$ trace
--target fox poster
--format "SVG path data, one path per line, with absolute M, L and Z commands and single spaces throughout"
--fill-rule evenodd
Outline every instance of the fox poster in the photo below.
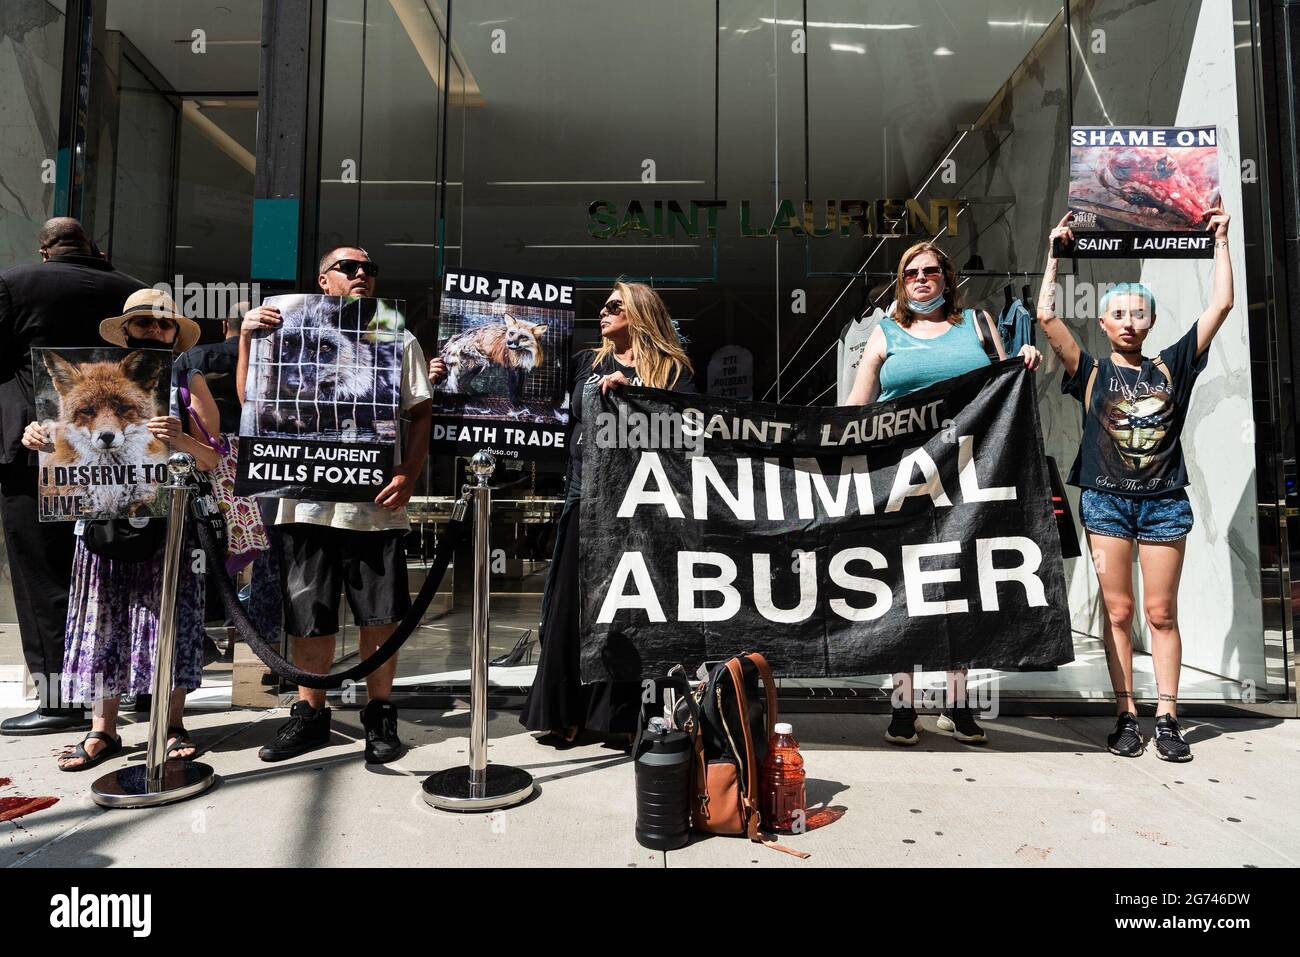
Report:
M 1075 127 L 1071 129 L 1069 207 L 1073 212 L 1074 244 L 1057 248 L 1058 255 L 1080 258 L 1210 258 L 1213 254 L 1213 233 L 1207 229 L 1208 211 L 1219 204 L 1219 177 L 1217 127 Z
M 533 462 L 561 462 L 566 458 L 567 394 L 574 313 L 574 287 L 564 281 L 517 275 L 456 269 L 444 274 L 438 329 L 438 353 L 448 366 L 447 377 L 435 387 L 430 449 L 468 455 L 485 448 L 499 458 Z
M 280 309 L 282 325 L 252 340 L 241 421 L 235 493 L 331 502 L 372 501 L 392 478 L 399 446 L 399 404 L 405 336 L 404 305 L 401 301 L 316 295 L 287 295 L 266 298 L 263 303 Z
M 147 517 L 166 514 L 166 503 L 157 490 L 167 477 L 168 446 L 147 429 L 149 419 L 168 414 L 172 355 L 166 350 L 130 350 L 108 347 L 69 349 L 33 349 L 33 384 L 37 420 L 44 426 L 50 445 L 39 454 L 40 521 Z

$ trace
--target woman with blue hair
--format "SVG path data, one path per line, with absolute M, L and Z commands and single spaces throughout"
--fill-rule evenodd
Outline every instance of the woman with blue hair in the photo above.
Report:
M 1187 535 L 1193 524 L 1181 438 L 1195 379 L 1205 367 L 1210 344 L 1233 307 L 1234 293 L 1228 238 L 1229 215 L 1220 208 L 1207 210 L 1207 228 L 1214 233 L 1214 271 L 1211 301 L 1197 321 L 1172 344 L 1150 359 L 1141 350 L 1158 316 L 1155 295 L 1142 283 L 1124 283 L 1111 288 L 1099 301 L 1098 322 L 1110 345 L 1110 354 L 1094 358 L 1055 314 L 1056 273 L 1055 242 L 1067 250 L 1074 239 L 1070 225 L 1074 213 L 1067 213 L 1050 235 L 1048 259 L 1038 303 L 1038 321 L 1066 371 L 1061 390 L 1082 402 L 1082 440 L 1067 482 L 1081 488 L 1080 508 L 1106 611 L 1104 639 L 1110 676 L 1117 701 L 1118 721 L 1106 744 L 1113 754 L 1135 758 L 1144 751 L 1133 692 L 1131 631 L 1134 607 L 1131 567 L 1135 541 L 1143 583 L 1144 614 L 1150 630 L 1158 696 L 1154 740 L 1157 757 L 1170 761 L 1190 761 L 1193 755 L 1179 728 L 1176 709 L 1181 663 L 1181 638 L 1177 618 L 1177 598 Z

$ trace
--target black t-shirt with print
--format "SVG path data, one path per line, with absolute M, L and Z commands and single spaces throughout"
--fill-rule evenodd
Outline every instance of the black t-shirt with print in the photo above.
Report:
M 1156 497 L 1186 487 L 1189 482 L 1180 441 L 1194 382 L 1206 365 L 1207 353 L 1197 358 L 1198 331 L 1196 324 L 1175 343 L 1159 353 L 1169 374 L 1165 376 L 1152 359 L 1144 357 L 1139 370 L 1117 366 L 1108 355 L 1099 360 L 1083 351 L 1075 375 L 1063 377 L 1062 392 L 1084 401 L 1088 377 L 1095 365 L 1098 370 L 1091 394 L 1091 407 L 1084 409 L 1081 445 L 1067 480 L 1070 484 L 1135 497 Z
M 634 387 L 644 385 L 635 368 L 620 363 L 611 355 L 596 363 L 596 350 L 585 350 L 574 357 L 575 373 L 571 391 L 570 406 L 571 428 L 569 446 L 570 450 L 567 476 L 568 498 L 573 499 L 581 492 L 582 464 L 582 396 L 588 384 L 597 382 L 603 376 L 620 371 Z M 682 376 L 669 391 L 692 393 L 696 391 L 692 377 L 688 371 L 683 370 Z

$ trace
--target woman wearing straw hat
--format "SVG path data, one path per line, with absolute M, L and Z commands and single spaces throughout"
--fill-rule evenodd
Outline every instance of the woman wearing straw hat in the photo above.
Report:
M 119 696 L 126 693 L 147 694 L 151 688 L 163 573 L 161 544 L 149 560 L 133 561 L 98 554 L 86 546 L 85 522 L 78 522 L 66 633 L 62 691 L 73 700 L 96 704 L 91 733 L 57 759 L 61 771 L 89 769 L 123 750 L 116 728 Z M 182 721 L 185 693 L 201 684 L 204 595 L 202 572 L 195 572 L 191 561 L 183 561 L 179 585 L 175 685 L 170 700 L 168 758 L 190 759 L 196 752 Z M 174 356 L 192 347 L 201 335 L 197 323 L 178 314 L 170 297 L 156 289 L 143 289 L 128 297 L 122 315 L 103 320 L 99 335 L 109 343 L 131 349 L 170 349 Z M 176 451 L 188 453 L 202 470 L 215 468 L 220 458 L 207 437 L 218 429 L 218 411 L 201 373 L 189 373 L 185 382 L 177 382 L 173 366 L 170 414 L 147 419 L 147 431 Z M 54 431 L 34 421 L 26 427 L 22 444 L 33 451 L 50 451 Z M 186 534 L 191 552 L 198 544 L 191 530 Z

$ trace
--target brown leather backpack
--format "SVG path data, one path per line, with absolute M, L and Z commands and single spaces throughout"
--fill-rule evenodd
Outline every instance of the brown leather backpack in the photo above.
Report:
M 698 709 L 692 709 L 694 755 L 691 778 L 691 807 L 692 827 L 699 832 L 724 835 L 745 835 L 751 840 L 800 857 L 810 856 L 765 839 L 760 832 L 759 774 L 777 718 L 776 690 L 769 664 L 760 653 L 745 653 L 714 667 L 698 696 Z

